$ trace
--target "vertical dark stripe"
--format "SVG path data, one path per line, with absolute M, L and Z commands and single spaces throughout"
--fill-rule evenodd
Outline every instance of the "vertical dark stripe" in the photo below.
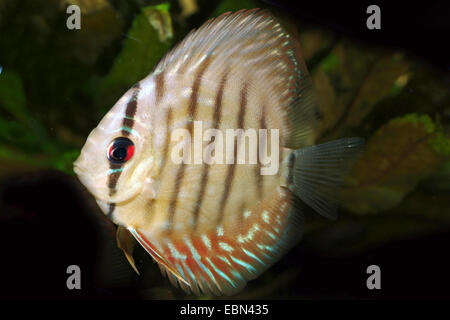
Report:
M 213 116 L 213 128 L 218 129 L 220 124 L 222 112 L 223 96 L 224 91 L 225 87 L 228 77 L 228 71 L 226 71 L 222 77 L 222 78 L 220 82 L 219 88 L 215 101 L 215 108 Z
M 163 146 L 162 157 L 161 166 L 159 170 L 158 176 L 154 177 L 161 177 L 167 161 L 170 143 L 171 134 L 170 130 L 172 119 L 172 110 L 170 106 L 169 105 L 166 115 L 165 123 L 166 123 L 165 141 Z
M 263 192 L 264 182 L 263 176 L 261 173 L 261 163 L 259 157 L 259 153 L 258 156 L 258 162 L 255 168 L 256 188 L 257 188 L 258 200 L 261 200 L 263 196 Z M 266 107 L 264 104 L 261 109 L 261 114 L 260 123 L 259 125 L 260 129 L 267 129 L 266 118 Z M 258 139 L 258 152 L 262 149 L 264 148 L 260 147 L 259 143 L 260 141 Z M 265 149 L 267 146 L 267 141 L 268 140 L 264 141 L 264 147 Z M 266 140 L 268 138 L 267 134 L 266 136 Z
M 209 169 L 209 165 L 203 164 L 202 165 L 202 171 L 201 182 L 200 190 L 197 196 L 197 200 L 194 202 L 193 221 L 193 228 L 194 232 L 197 229 L 199 212 L 202 205 L 206 188 L 207 182 L 208 184 Z
M 227 166 L 227 173 L 224 190 L 222 196 L 219 206 L 219 214 L 217 220 L 217 225 L 221 224 L 224 216 L 225 208 L 231 189 L 235 173 L 236 167 L 237 155 L 237 151 L 239 147 L 241 135 L 237 137 L 237 142 L 234 146 L 234 163 Z M 245 125 L 245 118 L 247 102 L 247 90 L 249 84 L 245 83 L 242 88 L 240 94 L 240 99 L 239 112 L 237 116 L 237 120 L 238 128 L 245 130 L 244 123 Z
M 161 72 L 155 76 L 156 85 L 155 86 L 155 105 L 158 105 L 161 100 L 163 96 L 165 91 L 165 87 L 164 72 Z
M 198 103 L 198 96 L 202 78 L 204 73 L 211 61 L 211 58 L 206 58 L 202 63 L 199 68 L 199 70 L 195 77 L 189 102 L 188 111 L 188 117 L 192 119 L 192 121 L 189 121 L 186 128 L 192 137 L 193 123 L 196 117 L 196 111 Z M 185 164 L 182 162 L 178 171 L 175 180 L 174 193 L 171 200 L 169 204 L 168 213 L 168 232 L 171 232 L 173 222 L 178 200 L 178 196 L 183 180 L 185 168 Z
M 210 166 L 206 164 L 203 164 L 202 171 L 201 184 L 199 193 L 195 202 L 195 205 L 193 213 L 193 228 L 194 232 L 197 229 L 199 212 L 202 205 L 207 184 L 208 184 Z M 221 114 L 223 97 L 224 90 L 226 83 L 228 74 L 225 72 L 221 79 L 215 100 L 215 107 L 213 117 L 213 124 L 212 128 L 217 129 L 219 128 L 221 118 Z
M 137 100 L 140 89 L 139 83 L 136 83 L 133 87 L 134 90 L 131 97 L 126 106 L 125 114 L 124 115 L 122 125 L 132 129 L 134 125 L 133 117 L 135 116 L 137 109 Z M 109 190 L 109 195 L 112 196 L 117 192 L 116 188 L 118 180 L 121 174 L 121 171 L 116 171 L 122 167 L 122 164 L 115 164 L 110 162 L 109 169 L 113 170 L 108 176 L 107 183 Z M 115 208 L 115 204 L 110 204 L 109 210 L 107 214 L 109 216 L 111 216 Z M 125 136 L 129 136 L 129 132 L 126 130 L 122 130 L 122 134 Z
M 108 185 L 110 197 L 116 193 L 116 186 L 121 173 L 121 171 L 114 171 L 108 174 Z M 116 170 L 120 169 L 122 165 L 120 164 L 118 164 L 110 163 L 110 170 Z
M 125 117 L 124 115 L 122 126 L 131 129 L 134 127 L 134 119 L 133 119 L 136 113 L 137 109 L 137 104 L 138 96 L 140 91 L 140 87 L 139 83 L 137 83 L 132 87 L 134 90 L 131 99 L 128 101 L 125 112 Z M 122 130 L 122 135 L 127 136 L 131 133 L 127 130 Z

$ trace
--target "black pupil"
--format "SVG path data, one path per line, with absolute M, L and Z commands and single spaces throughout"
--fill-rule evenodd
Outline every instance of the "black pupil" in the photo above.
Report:
M 126 158 L 127 153 L 127 149 L 125 147 L 121 146 L 119 146 L 114 149 L 112 153 L 112 157 L 117 160 L 122 160 Z
M 110 151 L 108 155 L 109 160 L 113 162 L 124 162 L 127 156 L 129 147 L 133 145 L 133 144 L 129 139 L 125 138 L 117 138 L 112 142 L 113 144 L 111 149 L 110 147 Z

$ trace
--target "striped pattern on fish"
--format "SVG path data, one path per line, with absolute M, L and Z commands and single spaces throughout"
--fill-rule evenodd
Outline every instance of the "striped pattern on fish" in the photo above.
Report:
M 114 106 L 91 133 L 75 166 L 75 171 L 82 182 L 96 198 L 99 205 L 115 223 L 127 229 L 169 275 L 171 282 L 194 294 L 233 294 L 242 290 L 248 280 L 255 278 L 275 262 L 301 238 L 303 217 L 295 205 L 299 198 L 323 215 L 335 217 L 335 195 L 347 158 L 351 158 L 361 141 L 355 138 L 340 140 L 323 145 L 308 147 L 314 140 L 313 130 L 318 116 L 312 95 L 309 76 L 301 56 L 299 45 L 268 12 L 255 9 L 228 13 L 207 22 L 198 30 L 192 32 L 157 65 L 154 72 L 131 88 Z M 267 154 L 258 154 L 259 163 L 237 163 L 249 155 L 251 136 L 241 135 L 223 141 L 223 157 L 235 159 L 229 163 L 205 163 L 202 153 L 189 145 L 191 163 L 177 163 L 172 160 L 181 143 L 172 139 L 172 133 L 181 128 L 195 140 L 201 123 L 200 137 L 209 129 L 216 129 L 226 137 L 228 129 L 267 130 L 268 139 L 258 139 L 259 149 L 266 150 Z M 270 155 L 275 155 L 279 165 L 274 175 L 260 174 Z M 210 146 L 211 140 L 199 141 L 204 149 Z M 216 158 L 221 151 L 217 148 L 213 153 Z M 134 267 L 131 254 L 125 253 Z M 216 147 L 220 139 L 215 137 Z

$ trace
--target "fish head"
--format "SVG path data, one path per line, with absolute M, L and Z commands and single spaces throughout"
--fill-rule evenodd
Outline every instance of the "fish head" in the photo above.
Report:
M 153 165 L 153 153 L 151 147 L 151 130 L 145 125 L 148 121 L 145 112 L 141 112 L 137 109 L 139 92 L 135 86 L 122 96 L 109 112 L 103 118 L 98 125 L 89 135 L 79 157 L 74 163 L 74 171 L 82 183 L 95 198 L 101 209 L 106 213 L 110 204 L 117 206 L 131 201 L 146 189 L 145 185 L 151 182 L 149 178 Z

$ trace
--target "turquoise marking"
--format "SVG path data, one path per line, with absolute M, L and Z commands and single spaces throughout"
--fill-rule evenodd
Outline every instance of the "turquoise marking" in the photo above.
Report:
M 272 252 L 275 250 L 269 246 L 265 245 L 257 244 L 258 248 L 262 250 L 268 250 Z
M 233 275 L 238 278 L 242 280 L 243 280 L 243 278 L 240 273 L 232 269 L 233 270 L 230 270 Z
M 205 267 L 200 261 L 201 257 L 198 253 L 190 240 L 190 239 L 185 238 L 185 242 L 189 248 L 192 254 L 194 259 L 198 264 L 201 268 L 202 267 L 205 271 L 216 284 L 217 285 L 216 279 L 215 279 L 210 270 Z M 200 278 L 204 280 L 204 279 L 200 274 L 199 276 Z M 190 270 L 189 271 L 191 274 Z
M 233 247 L 224 242 L 219 242 L 219 246 L 226 251 L 230 252 L 233 251 Z
M 192 280 L 196 279 L 196 278 L 190 269 L 185 263 L 184 266 L 187 270 Z
M 194 259 L 198 261 L 198 260 L 202 258 L 201 257 L 198 253 L 190 240 L 190 239 L 185 238 L 185 242 L 186 244 L 189 248 L 192 254 Z
M 214 276 L 210 270 L 199 261 L 196 262 L 205 270 L 205 271 L 218 287 L 219 287 Z
M 264 262 L 261 260 L 255 255 L 251 252 L 246 250 L 247 249 L 242 249 L 244 252 L 246 254 L 259 262 L 264 265 Z
M 240 234 L 238 237 L 238 242 L 243 243 L 252 240 L 253 237 L 256 232 L 259 231 L 259 225 L 256 223 L 248 232 L 246 236 L 244 237 L 243 238 Z
M 208 239 L 207 235 L 203 234 L 201 237 L 203 242 L 208 249 L 211 249 L 211 244 L 209 238 Z
M 209 257 L 206 259 L 214 269 L 220 276 L 226 280 L 235 288 L 237 288 L 236 287 L 230 278 L 223 272 L 219 269 L 211 262 Z
M 108 174 L 110 174 L 118 172 L 121 172 L 125 169 L 123 168 L 119 168 L 117 169 L 110 169 L 108 170 Z
M 265 250 L 265 246 L 260 244 L 257 244 L 257 246 L 261 251 L 261 253 L 269 259 L 273 258 L 272 257 L 265 253 L 263 250 Z
M 179 252 L 178 251 L 173 244 L 174 243 L 168 242 L 167 244 L 171 252 L 172 256 L 173 256 L 177 259 L 184 260 L 188 257 L 185 255 L 183 255 Z
M 272 233 L 270 231 L 266 231 L 266 232 L 272 239 L 276 240 L 276 236 Z
M 134 130 L 131 128 L 127 126 L 122 126 L 121 129 L 122 130 L 126 131 L 132 134 L 137 135 L 135 130 Z
M 256 269 L 254 267 L 247 263 L 232 256 L 229 257 L 235 262 L 244 267 L 248 270 L 253 270 L 253 272 L 256 272 Z
M 183 279 L 185 279 L 184 273 L 180 265 L 177 263 L 176 266 L 177 264 L 177 268 Z
M 264 222 L 268 223 L 270 222 L 269 213 L 266 211 L 264 211 L 262 217 L 263 215 L 263 218 Z
M 133 129 L 127 126 L 123 126 L 119 128 L 120 129 L 115 130 L 115 132 L 126 131 L 138 137 L 140 137 L 140 135 Z
M 230 266 L 231 266 L 231 264 L 227 258 L 222 256 L 218 256 L 218 258 L 225 262 Z
M 198 266 L 202 267 L 202 269 L 208 273 L 209 273 L 209 269 L 205 268 L 207 267 L 203 265 L 200 261 L 196 260 L 196 262 L 200 265 Z

